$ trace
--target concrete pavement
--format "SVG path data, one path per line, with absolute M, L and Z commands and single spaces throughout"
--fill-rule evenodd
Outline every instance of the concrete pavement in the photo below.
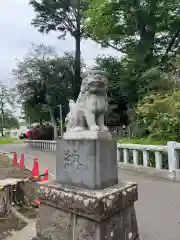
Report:
M 160 179 L 148 176 L 147 175 L 132 171 L 119 169 L 119 179 L 125 181 L 130 181 L 137 182 L 139 189 L 139 200 L 136 204 L 136 208 L 138 221 L 141 240 L 180 240 L 180 183 L 167 180 Z M 38 156 L 41 170 L 48 168 L 52 178 L 55 176 L 55 171 L 56 161 L 54 152 L 46 152 L 29 149 L 25 144 L 19 145 L 11 144 L 13 145 L 1 145 L 0 149 L 4 149 L 6 151 L 16 151 L 19 155 L 23 152 L 28 155 L 32 156 Z M 27 167 L 32 167 L 33 159 L 26 157 L 25 162 Z

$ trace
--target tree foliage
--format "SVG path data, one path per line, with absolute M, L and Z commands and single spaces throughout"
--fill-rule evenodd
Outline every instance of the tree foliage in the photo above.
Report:
M 180 92 L 178 91 L 171 91 L 169 92 L 164 92 L 151 94 L 147 96 L 139 102 L 137 107 L 136 110 L 136 114 L 138 123 L 141 128 L 146 129 L 148 130 L 150 135 L 157 138 L 161 139 L 172 140 L 180 141 Z
M 33 45 L 31 50 L 27 54 L 22 61 L 18 61 L 16 69 L 13 70 L 13 73 L 17 81 L 17 87 L 20 95 L 20 99 L 24 108 L 26 112 L 32 113 L 32 109 L 35 108 L 36 111 L 38 108 L 40 113 L 46 113 L 48 112 L 54 128 L 54 136 L 57 137 L 57 119 L 59 116 L 58 104 L 59 106 L 60 102 L 63 106 L 63 114 L 65 115 L 68 110 L 68 100 L 73 96 L 72 90 L 74 75 L 74 58 L 71 54 L 67 53 L 62 57 L 58 57 L 53 48 L 42 45 Z
M 179 15 L 180 11 L 180 5 L 178 0 L 138 0 L 140 1 L 124 0 L 115 1 L 101 0 L 96 1 L 92 0 L 90 9 L 88 11 L 88 19 L 86 22 L 86 28 L 89 35 L 95 40 L 102 42 L 102 44 L 109 45 L 122 52 L 123 53 L 131 55 L 132 59 L 134 55 L 135 55 L 141 63 L 146 63 L 155 62 L 160 55 L 160 61 L 172 54 L 177 54 L 177 49 L 179 52 L 180 30 L 180 19 Z
M 155 91 L 167 91 L 178 85 L 177 66 L 173 60 L 172 63 L 169 63 L 169 71 L 166 72 L 157 67 L 152 68 L 142 74 L 141 78 L 137 78 L 135 74 L 133 77 L 129 71 L 127 57 L 116 58 L 109 56 L 99 56 L 96 60 L 96 66 L 102 70 L 107 72 L 109 77 L 108 84 L 109 108 L 108 120 L 109 124 L 128 124 L 132 116 L 132 108 L 136 103 L 150 92 Z
M 159 0 L 139 0 L 141 1 L 123 0 L 116 1 L 100 0 L 96 1 L 92 0 L 91 5 L 86 15 L 85 28 L 88 36 L 99 43 L 103 46 L 110 46 L 120 52 L 125 54 L 125 59 L 126 79 L 129 78 L 132 84 L 131 91 L 136 92 L 136 100 L 140 99 L 150 91 L 162 85 L 162 73 L 169 71 L 169 61 L 177 55 L 179 54 L 180 30 L 180 19 L 179 15 L 180 11 L 180 5 L 178 0 L 169 1 Z
M 40 32 L 47 33 L 51 31 L 56 31 L 60 32 L 59 38 L 64 38 L 68 32 L 75 40 L 75 47 L 76 51 L 75 58 L 75 78 L 73 82 L 73 96 L 76 97 L 79 92 L 81 81 L 81 69 L 80 44 L 81 40 L 84 35 L 83 23 L 84 19 L 84 13 L 87 8 L 88 2 L 87 0 L 40 0 L 42 1 L 34 0 L 30 0 L 30 4 L 34 9 L 36 13 L 36 17 L 33 19 L 32 24 L 34 27 L 38 28 Z
M 120 59 L 109 56 L 100 56 L 96 58 L 96 67 L 108 73 L 108 94 L 109 106 L 107 119 L 109 125 L 128 124 L 127 110 L 128 108 L 128 95 L 130 98 L 129 87 L 128 83 L 129 84 L 128 80 L 125 75 L 126 74 L 124 66 L 124 62 Z
M 14 116 L 11 111 L 7 110 L 5 111 L 3 117 L 1 114 L 0 117 L 1 121 L 3 118 L 3 128 L 10 129 L 14 129 L 12 128 L 18 129 L 20 126 L 19 119 L 18 121 L 17 117 Z
M 8 88 L 3 84 L 1 82 L 0 87 L 0 119 L 1 125 L 0 123 L 1 129 L 1 135 L 4 136 L 4 130 L 3 130 L 6 126 L 6 128 L 17 127 L 19 126 L 18 120 L 13 116 L 12 111 L 12 107 L 15 107 L 14 94 L 12 89 Z

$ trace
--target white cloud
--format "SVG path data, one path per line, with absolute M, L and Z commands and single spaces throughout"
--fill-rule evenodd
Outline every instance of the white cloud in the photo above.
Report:
M 12 84 L 12 80 L 11 71 L 15 67 L 16 63 L 15 59 L 21 59 L 28 50 L 32 42 L 37 44 L 42 43 L 54 46 L 59 53 L 59 54 L 63 54 L 63 52 L 70 52 L 74 51 L 74 41 L 71 37 L 67 37 L 66 40 L 57 40 L 57 33 L 53 33 L 46 35 L 42 35 L 35 29 L 30 24 L 33 17 L 35 15 L 32 8 L 28 4 L 28 0 L 9 0 L 3 1 L 1 0 L 0 5 L 0 25 L 1 33 L 0 56 L 0 81 L 6 82 L 8 85 Z M 102 54 L 109 54 L 119 56 L 121 54 L 111 49 L 103 49 L 97 44 L 89 40 L 83 40 L 81 47 L 82 56 L 85 60 L 88 65 L 93 64 L 93 60 L 97 55 Z

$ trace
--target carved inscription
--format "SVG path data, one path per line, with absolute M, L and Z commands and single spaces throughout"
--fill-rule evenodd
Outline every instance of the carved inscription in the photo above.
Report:
M 64 168 L 70 170 L 72 170 L 73 166 L 74 167 L 77 169 L 75 170 L 80 170 L 78 169 L 84 165 L 80 162 L 80 156 L 77 152 L 77 150 L 70 151 L 69 149 L 67 150 L 65 150 L 64 153 Z

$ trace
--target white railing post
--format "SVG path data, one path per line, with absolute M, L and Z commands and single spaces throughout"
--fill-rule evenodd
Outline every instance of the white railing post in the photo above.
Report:
M 162 153 L 158 151 L 156 151 L 155 154 L 155 163 L 156 169 L 161 169 L 162 167 Z
M 118 148 L 118 143 L 117 145 L 117 162 L 120 162 L 120 148 Z
M 145 150 L 143 152 L 143 165 L 144 167 L 148 167 L 148 166 L 149 152 Z
M 45 140 L 25 140 L 25 143 L 29 143 L 28 144 L 30 147 L 39 149 L 47 151 L 56 151 L 56 147 L 57 143 L 55 140 L 51 141 Z
M 138 160 L 138 154 L 139 156 L 138 151 L 139 150 L 133 150 L 133 163 L 136 167 L 137 166 L 139 161 Z
M 128 149 L 123 149 L 123 162 L 127 164 L 129 160 Z
M 176 171 L 178 164 L 178 156 L 175 148 L 176 146 L 176 142 L 172 141 L 170 141 L 167 143 L 168 149 L 168 160 L 169 174 L 169 178 L 171 179 L 175 179 L 176 177 Z

